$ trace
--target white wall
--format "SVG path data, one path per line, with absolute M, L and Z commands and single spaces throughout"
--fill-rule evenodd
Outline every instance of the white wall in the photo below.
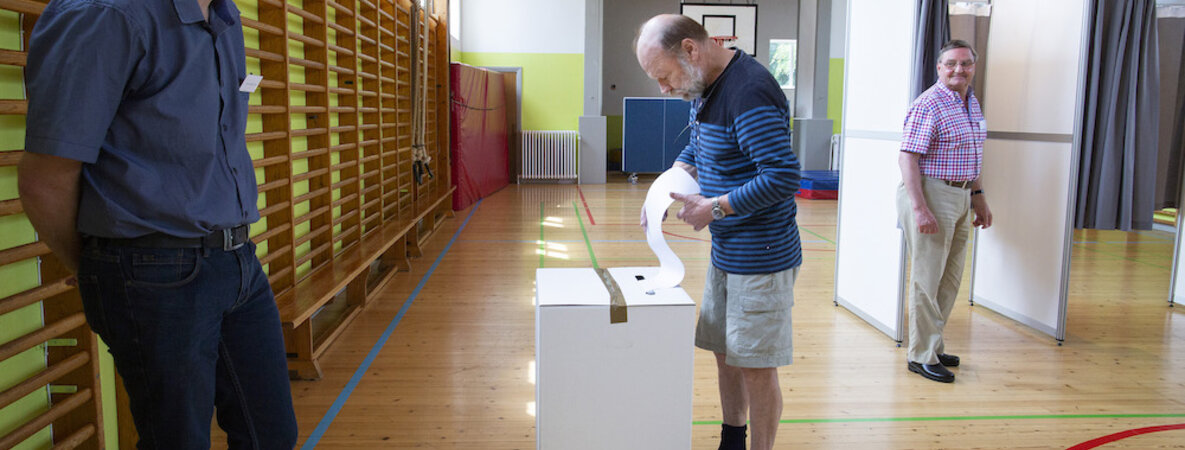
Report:
M 463 51 L 463 46 L 460 38 L 463 28 L 463 23 L 461 7 L 462 0 L 449 0 L 449 14 L 448 19 L 449 23 L 450 47 L 453 52 L 459 52 Z
M 830 50 L 830 58 L 844 58 L 846 44 L 847 30 L 847 4 L 849 0 L 832 0 Z
M 504 53 L 559 53 L 582 54 L 584 50 L 585 0 L 463 0 L 461 16 L 467 19 L 462 22 L 462 47 L 465 52 Z
M 623 97 L 657 97 L 662 95 L 656 83 L 648 78 L 638 65 L 632 46 L 637 29 L 644 21 L 657 14 L 668 13 L 678 14 L 680 10 L 679 2 L 672 0 L 604 0 L 603 77 L 602 85 L 603 103 L 603 115 L 622 115 L 622 101 Z M 744 3 L 757 4 L 757 60 L 767 66 L 769 59 L 769 39 L 797 39 L 798 0 L 757 0 Z M 728 5 L 728 1 L 699 1 L 703 3 L 718 3 Z M 787 90 L 788 99 L 793 91 Z

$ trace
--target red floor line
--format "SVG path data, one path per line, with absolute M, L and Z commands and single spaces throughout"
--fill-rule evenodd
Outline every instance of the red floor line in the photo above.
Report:
M 605 223 L 599 224 L 602 226 L 624 226 L 639 227 L 640 229 L 640 224 L 635 222 L 636 223 Z M 673 226 L 692 226 L 686 223 L 675 220 L 669 220 L 663 223 L 664 227 L 675 225 Z
M 705 242 L 712 242 L 709 240 L 700 238 L 685 236 L 665 231 L 662 233 L 664 234 L 685 239 L 695 240 Z
M 588 204 L 583 193 L 583 192 L 579 186 L 576 186 L 582 202 L 586 210 L 587 215 L 591 225 L 597 225 L 594 219 Z
M 1177 424 L 1173 425 L 1167 425 L 1133 429 L 1112 434 L 1081 443 L 1068 448 L 1067 450 L 1086 450 L 1094 448 L 1134 436 L 1164 431 L 1179 430 L 1185 429 L 1185 424 Z

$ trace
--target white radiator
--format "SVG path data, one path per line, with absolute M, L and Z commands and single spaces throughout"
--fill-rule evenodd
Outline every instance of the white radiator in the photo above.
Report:
M 522 131 L 521 138 L 521 169 L 519 177 L 519 181 L 542 181 L 575 182 L 578 177 L 578 149 L 579 135 L 577 131 Z

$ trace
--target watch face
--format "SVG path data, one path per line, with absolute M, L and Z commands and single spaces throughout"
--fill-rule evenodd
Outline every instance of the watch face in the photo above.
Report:
M 714 219 L 718 220 L 722 219 L 726 216 L 725 215 L 722 209 L 719 205 L 717 205 L 713 207 L 712 211 L 712 215 Z

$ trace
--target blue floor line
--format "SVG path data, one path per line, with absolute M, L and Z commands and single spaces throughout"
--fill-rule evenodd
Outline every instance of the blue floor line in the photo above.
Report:
M 314 448 L 327 430 L 367 371 L 405 314 L 442 260 L 479 207 L 482 201 L 478 200 L 462 224 L 414 289 L 397 314 L 390 323 L 332 405 L 325 414 L 306 442 L 301 446 L 301 450 L 309 450 Z

